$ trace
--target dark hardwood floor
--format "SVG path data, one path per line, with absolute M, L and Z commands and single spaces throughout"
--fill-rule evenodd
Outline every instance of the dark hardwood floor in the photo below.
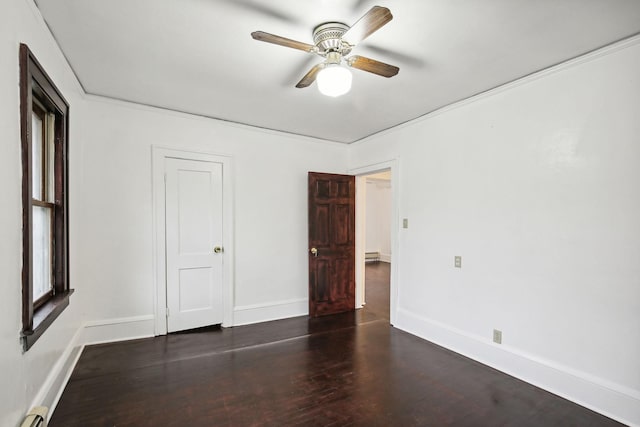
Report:
M 368 262 L 365 267 L 365 303 L 364 310 L 382 319 L 390 320 L 390 264 L 385 262 Z
M 615 426 L 619 423 L 469 359 L 391 327 L 386 317 L 377 315 L 374 300 L 367 295 L 367 308 L 355 312 L 312 319 L 302 317 L 226 329 L 211 328 L 147 339 L 91 346 L 85 349 L 50 422 L 50 427 L 99 426 L 396 426 Z M 385 276 L 380 265 L 369 265 L 366 270 L 378 269 L 379 275 L 367 273 L 367 280 Z M 388 268 L 386 277 L 388 293 Z

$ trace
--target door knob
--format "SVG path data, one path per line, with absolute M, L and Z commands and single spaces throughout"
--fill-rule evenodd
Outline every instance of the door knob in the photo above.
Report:
M 317 248 L 314 247 L 310 249 L 311 254 L 312 254 L 316 257 L 318 256 L 318 252 Z
M 223 248 L 219 246 L 215 246 L 217 247 L 214 247 L 214 253 L 219 254 L 217 253 L 221 253 L 223 252 Z

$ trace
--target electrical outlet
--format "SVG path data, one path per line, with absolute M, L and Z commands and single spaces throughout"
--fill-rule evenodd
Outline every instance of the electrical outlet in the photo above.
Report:
M 404 218 L 403 221 L 403 227 L 404 229 L 408 229 L 408 218 Z
M 462 261 L 462 257 L 460 256 L 455 256 L 454 259 L 454 267 L 457 268 L 461 268 Z
M 493 342 L 498 344 L 502 344 L 502 331 L 495 329 L 493 331 Z

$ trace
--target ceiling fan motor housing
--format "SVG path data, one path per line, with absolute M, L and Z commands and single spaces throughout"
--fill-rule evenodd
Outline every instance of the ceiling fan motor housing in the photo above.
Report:
M 320 53 L 339 52 L 344 55 L 348 54 L 351 50 L 351 46 L 347 43 L 342 41 L 342 36 L 350 27 L 345 24 L 337 22 L 327 22 L 317 26 L 313 32 L 313 39 L 314 43 L 319 49 Z

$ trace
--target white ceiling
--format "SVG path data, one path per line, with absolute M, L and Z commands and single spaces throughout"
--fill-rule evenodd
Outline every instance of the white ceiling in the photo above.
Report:
M 471 96 L 640 32 L 640 1 L 636 0 L 289 0 L 36 0 L 38 7 L 87 93 L 94 94 L 256 126 L 346 143 L 353 142 Z M 321 58 L 304 52 L 253 40 L 249 34 L 257 29 L 312 44 L 311 29 L 325 21 L 353 23 L 374 5 L 387 6 L 395 18 L 355 48 L 353 52 L 401 67 L 398 75 L 389 79 L 353 69 L 353 91 L 339 98 L 324 97 L 315 86 L 298 90 L 294 85 Z

